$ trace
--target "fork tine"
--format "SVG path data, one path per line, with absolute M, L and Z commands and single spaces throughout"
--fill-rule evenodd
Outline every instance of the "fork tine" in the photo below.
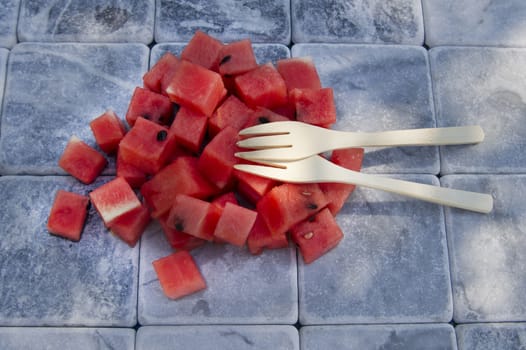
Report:
M 286 168 L 280 166 L 280 167 L 273 166 L 273 163 L 264 163 L 267 165 L 243 164 L 235 164 L 234 167 L 235 169 L 255 175 L 264 177 L 276 180 L 281 180 L 285 174 Z
M 240 136 L 259 136 L 264 135 L 283 134 L 287 134 L 288 132 L 283 130 L 287 130 L 287 125 L 291 121 L 278 121 L 274 122 L 261 124 L 243 129 L 239 133 Z
M 265 160 L 280 159 L 284 157 L 284 152 L 288 152 L 286 151 L 290 148 L 269 148 L 271 149 L 256 150 L 252 151 L 240 152 L 235 153 L 236 157 L 247 160 L 260 163 L 266 163 Z
M 274 135 L 266 136 L 251 137 L 237 142 L 238 147 L 254 149 L 259 149 L 281 147 L 292 147 L 291 141 L 288 135 L 282 134 L 278 134 Z

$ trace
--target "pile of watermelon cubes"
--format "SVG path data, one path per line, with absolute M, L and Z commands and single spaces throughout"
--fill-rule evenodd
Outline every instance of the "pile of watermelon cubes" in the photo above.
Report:
M 305 184 L 283 183 L 234 170 L 233 165 L 243 160 L 236 158 L 238 133 L 242 128 L 275 121 L 296 120 L 329 128 L 336 120 L 333 89 L 322 87 L 316 68 L 309 57 L 283 59 L 273 63 L 258 64 L 249 38 L 226 44 L 198 30 L 178 57 L 168 52 L 143 76 L 143 86 L 135 88 L 125 117 L 127 126 L 111 109 L 91 121 L 90 126 L 100 150 L 93 148 L 75 136 L 71 137 L 58 163 L 67 172 L 85 184 L 91 184 L 107 165 L 107 157 L 116 156 L 116 178 L 91 191 L 89 197 L 61 190 L 57 192 L 48 221 L 48 231 L 77 242 L 80 238 L 89 203 L 94 206 L 108 229 L 133 248 L 151 221 L 158 220 L 174 253 L 152 262 L 166 296 L 175 299 L 207 287 L 205 281 L 188 250 L 210 243 L 231 244 L 259 255 L 265 249 L 288 248 L 290 239 L 297 245 L 305 263 L 311 263 L 337 245 L 344 235 L 334 219 L 355 186 L 335 183 Z M 363 148 L 333 151 L 329 158 L 335 163 L 353 170 L 360 170 L 363 156 Z

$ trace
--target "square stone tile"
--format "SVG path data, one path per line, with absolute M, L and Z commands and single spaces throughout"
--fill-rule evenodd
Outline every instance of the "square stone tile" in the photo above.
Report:
M 252 0 L 241 2 L 230 0 L 158 0 L 157 5 L 155 27 L 155 42 L 188 42 L 196 30 L 202 30 L 222 41 L 227 42 L 248 38 L 255 42 L 279 43 L 289 45 L 291 37 L 290 0 L 272 0 L 263 2 Z
M 313 42 L 358 43 L 399 44 L 422 45 L 424 38 L 424 27 L 421 2 L 417 0 L 357 0 L 353 1 L 339 0 L 291 0 L 292 20 L 292 39 L 294 43 Z
M 16 46 L 10 53 L 2 114 L 0 148 L 0 171 L 5 174 L 66 174 L 57 163 L 69 138 L 74 134 L 92 146 L 98 148 L 88 123 L 111 107 L 120 118 L 124 119 L 134 87 L 142 84 L 142 76 L 148 67 L 149 49 L 143 44 L 133 44 L 23 43 Z M 114 164 L 111 158 L 112 163 L 105 170 L 106 174 L 114 173 Z
M 438 126 L 481 125 L 485 133 L 484 141 L 476 145 L 447 146 L 441 147 L 441 174 L 464 173 L 526 173 L 526 125 L 525 121 L 526 103 L 526 49 L 480 48 L 465 48 L 442 47 L 430 50 L 430 59 Z
M 139 246 L 133 249 L 109 233 L 93 206 L 89 212 L 80 242 L 74 242 L 52 235 L 46 229 L 47 219 L 57 190 L 62 189 L 86 195 L 91 190 L 109 180 L 109 177 L 101 177 L 93 185 L 87 186 L 68 176 L 2 176 L 0 180 L 0 193 L 3 203 L 0 207 L 0 280 L 0 326 L 96 326 L 131 327 L 136 324 L 136 317 Z
M 297 329 L 291 326 L 269 325 L 265 326 L 229 325 L 219 325 L 217 326 L 150 326 L 138 328 L 137 337 L 137 350 L 177 350 L 182 349 L 219 350 L 237 350 L 248 349 L 261 350 L 276 349 L 299 350 L 299 338 Z
M 282 44 L 253 43 L 252 45 L 258 64 L 263 64 L 269 62 L 276 63 L 277 60 L 290 57 L 290 51 L 288 47 Z M 154 46 L 151 51 L 150 66 L 151 68 L 165 52 L 169 52 L 179 57 L 186 44 L 182 43 L 161 43 Z
M 75 349 L 80 350 L 103 349 L 120 349 L 135 350 L 135 332 L 133 329 L 113 328 L 62 328 L 48 327 L 44 328 L 22 327 L 0 327 L 0 348 L 5 349 Z
M 459 350 L 491 350 L 495 349 L 504 350 L 509 350 L 520 349 L 524 347 L 524 340 L 526 336 L 526 323 L 492 323 L 476 324 L 457 325 L 456 330 Z
M 146 0 L 122 0 L 118 2 L 109 2 L 102 0 L 80 1 L 71 1 L 67 2 L 56 0 L 34 0 L 30 1 L 22 1 L 18 29 L 18 36 L 20 41 L 60 42 L 136 42 L 147 44 L 153 42 L 155 6 L 155 2 Z
M 370 132 L 415 128 L 428 128 L 436 126 L 427 53 L 423 48 L 406 46 L 356 45 L 332 44 L 299 44 L 292 47 L 292 57 L 311 56 L 319 73 L 323 87 L 333 87 L 337 113 L 337 121 L 332 128 L 341 130 Z M 386 173 L 417 173 L 438 174 L 440 168 L 438 146 L 424 147 L 367 148 L 363 163 L 363 172 Z
M 17 35 L 16 31 L 20 4 L 20 0 L 0 0 L 0 7 L 3 11 L 0 11 L 0 47 L 11 48 L 17 43 Z
M 346 350 L 356 349 L 365 350 L 395 349 L 414 350 L 428 349 L 429 350 L 457 350 L 454 328 L 450 325 L 446 324 L 408 324 L 406 325 L 351 325 L 329 326 L 309 326 L 300 328 L 300 339 L 302 346 L 302 350 L 333 349 Z
M 295 324 L 298 318 L 298 303 L 296 251 L 294 247 L 267 251 L 258 256 L 251 255 L 246 248 L 240 248 L 232 245 L 210 244 L 196 249 L 191 252 L 208 286 L 205 290 L 189 295 L 177 300 L 168 299 L 163 293 L 152 264 L 154 260 L 172 254 L 172 249 L 167 242 L 159 225 L 153 225 L 144 234 L 141 241 L 138 311 L 140 325 L 179 324 Z
M 452 301 L 443 210 L 441 206 L 376 190 L 358 187 L 338 215 L 337 220 L 345 236 L 337 247 L 313 263 L 305 265 L 300 257 L 298 269 L 300 323 L 306 325 L 319 324 L 410 323 L 433 322 L 449 322 L 452 317 Z M 439 185 L 438 179 L 430 175 L 401 175 L 395 177 L 411 181 Z
M 502 46 L 522 47 L 526 46 L 526 3 L 522 0 L 492 1 L 464 0 L 444 0 L 440 1 L 430 0 L 422 0 L 426 37 L 426 44 L 432 47 L 441 45 Z
M 454 308 L 454 319 L 457 323 L 478 322 L 521 321 L 526 318 L 526 277 L 525 273 L 526 265 L 526 235 L 524 235 L 526 202 L 522 194 L 526 191 L 526 175 L 447 175 L 440 179 L 444 186 L 491 194 L 494 198 L 494 209 L 488 214 L 481 214 L 450 208 L 445 209 L 446 225 L 450 255 Z

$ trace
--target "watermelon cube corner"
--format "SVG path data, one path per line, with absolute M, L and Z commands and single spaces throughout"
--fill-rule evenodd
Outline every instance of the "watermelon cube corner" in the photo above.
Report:
M 102 185 L 90 192 L 89 196 L 91 201 L 107 227 L 111 227 L 112 223 L 119 217 L 128 212 L 138 208 L 142 205 L 134 191 L 125 179 L 117 176 L 116 178 Z
M 318 213 L 303 221 L 291 228 L 291 238 L 298 246 L 305 264 L 309 264 L 322 256 L 338 245 L 344 235 L 329 209 L 325 208 Z
M 208 116 L 211 116 L 213 112 L 222 99 L 226 96 L 227 91 L 224 86 L 221 76 L 217 73 L 201 66 L 185 60 L 182 60 L 166 88 L 166 92 L 170 100 L 178 104 L 195 110 Z
M 164 257 L 155 260 L 152 264 L 157 275 L 162 289 L 165 295 L 171 299 L 178 299 L 185 296 L 202 290 L 206 288 L 206 283 L 202 275 L 191 254 L 187 251 L 181 250 Z
M 89 198 L 86 196 L 60 189 L 56 193 L 54 201 L 51 208 L 47 223 L 47 230 L 52 234 L 74 241 L 80 241 L 81 235 L 88 212 L 89 202 Z
M 94 148 L 90 146 L 75 135 L 72 135 L 67 143 L 65 148 L 57 164 L 65 171 L 77 179 L 85 184 L 91 184 L 103 170 L 107 166 L 108 162 L 105 157 Z
M 104 113 L 92 120 L 89 124 L 98 145 L 106 154 L 110 155 L 114 154 L 117 150 L 120 142 L 126 133 L 126 128 L 124 124 L 112 109 L 107 109 Z
M 218 238 L 221 241 L 226 242 L 241 247 L 244 245 L 257 218 L 257 212 L 247 208 L 228 202 L 227 202 L 217 223 L 214 233 L 214 237 Z

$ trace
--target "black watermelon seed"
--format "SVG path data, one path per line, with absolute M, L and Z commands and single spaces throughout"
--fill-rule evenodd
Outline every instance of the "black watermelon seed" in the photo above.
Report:
M 150 115 L 146 113 L 142 115 L 141 116 L 145 119 L 150 120 L 152 119 L 151 115 Z
M 269 118 L 266 116 L 260 116 L 258 119 L 259 123 L 261 124 L 265 124 L 270 122 Z
M 157 141 L 162 141 L 166 140 L 166 139 L 168 135 L 168 134 L 166 130 L 162 130 L 157 133 Z
M 317 216 L 313 215 L 309 217 L 308 220 L 310 222 L 314 222 L 316 221 L 316 217 Z
M 184 221 L 182 219 L 178 218 L 176 218 L 174 226 L 176 230 L 183 232 L 184 230 Z
M 219 65 L 222 65 L 230 61 L 232 57 L 231 55 L 226 55 L 228 56 L 223 57 L 220 62 Z
M 306 207 L 308 208 L 306 209 L 313 210 L 314 210 L 318 208 L 318 205 L 314 203 L 307 203 Z

